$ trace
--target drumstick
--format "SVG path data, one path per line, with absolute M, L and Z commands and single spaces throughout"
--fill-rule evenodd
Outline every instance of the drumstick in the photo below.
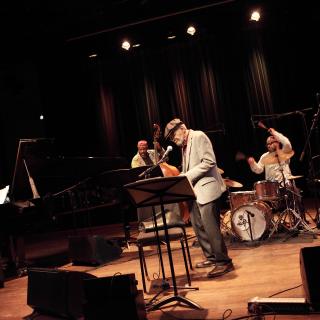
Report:
M 268 131 L 269 131 L 269 127 L 268 129 L 260 120 L 257 124 L 259 127 Z
M 248 155 L 247 157 L 243 152 L 239 151 L 238 151 L 235 156 L 235 161 L 246 160 L 248 159 Z

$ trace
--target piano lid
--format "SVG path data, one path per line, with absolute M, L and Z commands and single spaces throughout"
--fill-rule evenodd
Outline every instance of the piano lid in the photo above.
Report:
M 57 147 L 54 139 L 49 139 L 42 138 L 38 139 L 20 139 L 18 146 L 16 159 L 12 181 L 10 195 L 11 201 L 32 199 L 33 195 L 26 166 L 28 169 L 29 173 L 35 184 L 40 196 L 42 197 L 47 194 L 56 193 L 77 183 L 85 179 L 96 175 L 107 170 L 121 169 L 130 167 L 127 161 L 124 157 L 91 157 L 93 156 L 82 157 L 62 156 L 58 154 Z

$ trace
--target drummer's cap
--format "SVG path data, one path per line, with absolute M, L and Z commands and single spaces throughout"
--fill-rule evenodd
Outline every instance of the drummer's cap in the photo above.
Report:
M 176 130 L 183 124 L 184 124 L 180 119 L 176 118 L 172 120 L 166 125 L 164 135 L 165 140 L 169 139 Z

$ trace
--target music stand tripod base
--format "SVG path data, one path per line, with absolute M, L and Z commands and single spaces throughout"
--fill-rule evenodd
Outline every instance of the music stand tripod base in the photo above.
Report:
M 163 224 L 165 235 L 165 239 L 169 261 L 172 280 L 173 285 L 174 295 L 164 299 L 152 305 L 148 310 L 155 310 L 169 303 L 174 302 L 183 303 L 190 307 L 198 309 L 202 309 L 202 307 L 187 298 L 183 297 L 178 294 L 178 289 L 176 281 L 169 236 L 165 214 L 164 204 L 175 203 L 196 199 L 192 186 L 186 176 L 175 176 L 171 177 L 164 177 L 147 179 L 128 184 L 124 186 L 128 192 L 131 199 L 135 206 L 139 207 L 160 205 Z M 184 287 L 184 289 L 196 289 L 189 287 Z

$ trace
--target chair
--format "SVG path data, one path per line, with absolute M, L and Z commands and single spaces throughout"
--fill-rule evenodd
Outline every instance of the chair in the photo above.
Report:
M 186 232 L 186 225 L 177 211 L 179 210 L 178 205 L 174 204 L 175 205 L 166 205 L 165 213 L 169 238 L 170 241 L 175 240 L 180 240 L 181 248 L 185 266 L 188 285 L 191 286 L 191 281 L 189 269 L 193 270 Z M 140 216 L 144 216 L 144 220 L 140 221 L 139 229 L 140 231 L 136 241 L 138 248 L 142 280 L 144 293 L 146 293 L 146 277 L 149 282 L 150 280 L 146 264 L 146 261 L 143 248 L 146 246 L 157 245 L 158 243 L 152 212 L 156 208 L 148 207 L 144 209 L 144 214 L 138 212 L 138 221 Z M 165 235 L 161 212 L 156 214 L 157 220 L 157 226 L 160 242 L 165 242 Z M 145 209 L 149 210 L 149 218 L 146 218 Z M 189 266 L 188 268 L 187 256 L 189 262 Z

